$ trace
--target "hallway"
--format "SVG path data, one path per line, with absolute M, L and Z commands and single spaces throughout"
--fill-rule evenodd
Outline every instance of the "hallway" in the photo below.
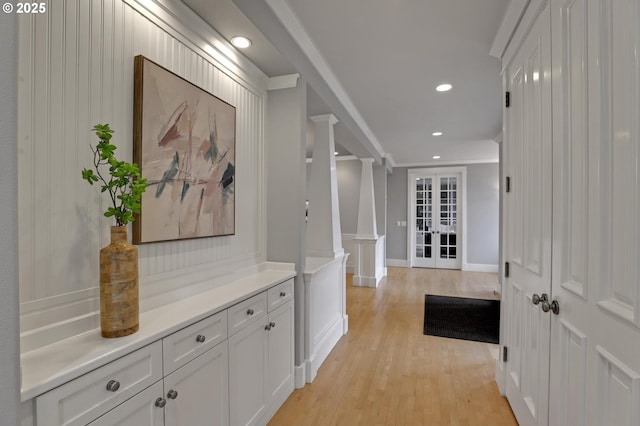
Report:
M 497 274 L 428 269 L 388 268 L 389 273 L 377 290 L 352 286 L 350 274 L 347 283 L 347 310 L 349 317 L 349 331 L 336 346 L 319 371 L 314 383 L 294 392 L 273 418 L 269 425 L 469 425 L 517 425 L 506 399 L 500 396 L 494 379 L 495 361 L 499 351 L 496 345 L 423 335 L 424 295 L 429 294 L 483 298 L 497 298 L 493 294 L 497 279 Z

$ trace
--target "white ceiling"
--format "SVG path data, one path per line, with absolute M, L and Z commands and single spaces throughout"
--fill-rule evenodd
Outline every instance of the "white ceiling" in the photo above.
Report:
M 442 163 L 494 160 L 498 158 L 498 146 L 494 141 L 502 131 L 500 61 L 488 54 L 510 0 L 398 0 L 392 1 L 350 0 L 234 0 L 187 0 L 183 0 L 226 38 L 243 33 L 253 40 L 253 45 L 243 53 L 269 76 L 299 71 L 317 91 L 310 98 L 309 111 L 333 109 L 343 123 L 336 131 L 336 140 L 356 155 L 390 157 L 396 165 L 433 164 L 433 155 L 440 155 Z M 314 77 L 298 58 L 301 49 L 319 71 L 324 81 Z M 434 90 L 440 82 L 449 82 L 454 86 L 450 92 L 439 93 Z M 332 87 L 344 108 L 330 108 L 338 104 L 327 93 L 325 85 Z M 436 131 L 444 132 L 439 138 L 430 135 Z M 288 43 L 284 33 L 296 42 Z

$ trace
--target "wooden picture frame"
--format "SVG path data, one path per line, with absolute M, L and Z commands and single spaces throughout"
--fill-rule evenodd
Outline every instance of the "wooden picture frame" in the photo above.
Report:
M 134 107 L 133 128 L 134 162 L 139 166 L 142 177 L 147 178 L 148 186 L 142 198 L 141 211 L 133 225 L 133 244 L 139 244 L 195 238 L 210 237 L 235 234 L 235 156 L 236 108 L 141 55 L 134 58 Z

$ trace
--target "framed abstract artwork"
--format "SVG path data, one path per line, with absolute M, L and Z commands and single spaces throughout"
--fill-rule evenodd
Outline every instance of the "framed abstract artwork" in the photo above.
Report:
M 148 186 L 142 198 L 141 211 L 133 225 L 133 244 L 139 244 L 175 240 L 218 236 L 235 234 L 235 146 L 236 108 L 141 55 L 134 58 L 134 161 L 140 168 L 142 177 L 147 178 Z

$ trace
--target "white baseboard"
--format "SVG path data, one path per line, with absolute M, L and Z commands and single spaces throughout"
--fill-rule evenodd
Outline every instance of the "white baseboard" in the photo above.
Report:
M 409 263 L 407 260 L 403 259 L 393 259 L 387 258 L 386 261 L 387 266 L 396 267 L 409 267 Z
M 300 365 L 294 367 L 294 385 L 296 389 L 300 389 L 304 387 L 306 383 L 306 362 L 304 362 Z
M 343 335 L 344 324 L 340 316 L 339 320 L 335 321 L 328 329 L 324 335 L 315 346 L 315 352 L 311 354 L 305 362 L 306 364 L 306 383 L 312 383 L 315 378 L 320 367 L 335 346 Z
M 462 270 L 465 271 L 483 272 L 498 273 L 499 271 L 499 267 L 498 265 L 488 264 L 476 264 L 466 263 L 462 265 Z
M 505 364 L 498 360 L 496 362 L 495 375 L 495 379 L 501 396 L 506 396 L 506 377 Z
M 353 281 L 353 286 L 364 287 L 377 288 L 379 282 L 380 282 L 381 278 L 356 276 L 354 274 Z

